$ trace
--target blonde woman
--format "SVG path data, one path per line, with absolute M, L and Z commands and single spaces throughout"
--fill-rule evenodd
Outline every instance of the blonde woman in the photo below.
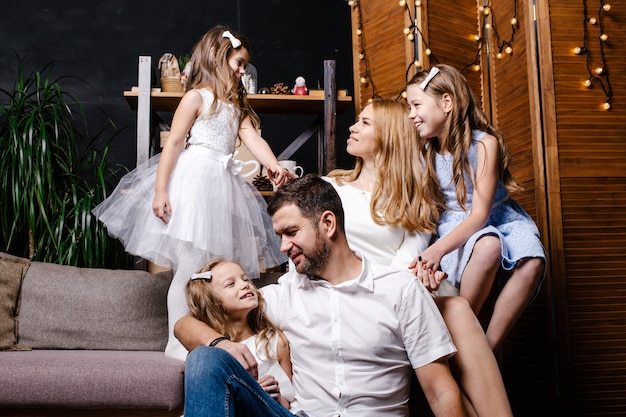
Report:
M 436 190 L 430 189 L 420 155 L 416 131 L 408 116 L 409 112 L 406 103 L 385 99 L 374 101 L 366 106 L 350 129 L 350 135 L 347 141 L 347 151 L 356 158 L 355 168 L 348 170 L 336 170 L 329 173 L 326 179 L 334 186 L 341 198 L 345 213 L 345 226 L 348 243 L 352 249 L 379 263 L 407 269 L 415 256 L 426 249 L 436 228 L 437 208 L 434 203 Z M 436 296 L 435 301 L 442 315 L 458 351 L 450 360 L 450 365 L 464 396 L 466 408 L 475 416 L 513 416 L 497 363 L 480 324 L 466 300 L 457 296 Z M 419 269 L 414 270 L 420 280 L 430 279 L 446 286 L 445 273 Z

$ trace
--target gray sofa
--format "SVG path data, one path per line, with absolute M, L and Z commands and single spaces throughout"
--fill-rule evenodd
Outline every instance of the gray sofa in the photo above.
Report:
M 163 353 L 167 339 L 167 318 L 166 295 L 172 276 L 170 272 L 154 275 L 138 270 L 115 270 L 80 268 L 30 261 L 0 253 L 0 384 L 0 416 L 180 416 L 183 410 L 184 396 L 184 362 L 166 357 Z

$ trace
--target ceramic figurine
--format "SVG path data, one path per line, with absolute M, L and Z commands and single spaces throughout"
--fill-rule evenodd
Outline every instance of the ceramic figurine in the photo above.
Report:
M 294 95 L 308 95 L 308 89 L 306 85 L 305 79 L 301 76 L 298 76 L 295 81 L 295 84 L 291 91 Z

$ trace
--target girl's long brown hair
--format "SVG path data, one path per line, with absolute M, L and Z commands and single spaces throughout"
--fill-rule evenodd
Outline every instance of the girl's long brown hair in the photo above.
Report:
M 221 103 L 233 104 L 239 111 L 239 122 L 249 116 L 255 128 L 260 125 L 259 118 L 250 106 L 248 102 L 246 93 L 242 83 L 238 79 L 229 65 L 228 61 L 232 53 L 243 48 L 250 52 L 249 42 L 242 34 L 232 31 L 226 26 L 218 25 L 206 32 L 194 46 L 190 60 L 191 71 L 186 86 L 187 90 L 198 88 L 206 88 L 213 93 L 215 99 L 209 109 L 209 114 L 215 113 Z M 241 41 L 241 45 L 236 50 L 229 39 L 222 36 L 228 29 L 235 37 Z
M 227 312 L 218 296 L 214 293 L 210 281 L 205 279 L 194 279 L 187 282 L 186 289 L 186 299 L 191 312 L 195 318 L 205 323 L 219 333 L 232 339 L 235 335 L 229 320 Z M 257 308 L 253 309 L 247 316 L 247 322 L 253 334 L 257 334 L 256 346 L 260 346 L 263 340 L 265 343 L 265 353 L 268 358 L 276 359 L 269 350 L 269 341 L 276 334 L 286 342 L 283 334 L 265 314 L 263 311 L 265 300 L 254 284 L 250 280 L 250 285 L 256 292 L 259 300 Z M 217 259 L 207 264 L 200 269 L 198 273 L 210 271 L 216 266 L 226 261 L 221 259 Z
M 467 81 L 461 73 L 453 67 L 445 64 L 438 64 L 439 73 L 430 80 L 424 91 L 439 99 L 446 93 L 453 99 L 453 109 L 447 118 L 442 137 L 423 138 L 426 145 L 421 149 L 425 159 L 429 177 L 439 187 L 435 169 L 435 158 L 437 153 L 443 151 L 449 152 L 453 159 L 452 168 L 457 200 L 461 207 L 466 208 L 467 190 L 464 179 L 466 173 L 474 182 L 475 174 L 468 160 L 468 154 L 472 140 L 472 130 L 477 129 L 488 133 L 497 139 L 499 152 L 499 179 L 506 189 L 510 192 L 522 189 L 515 181 L 509 169 L 511 156 L 505 143 L 501 132 L 489 122 L 488 118 L 476 101 Z M 407 86 L 418 85 L 425 79 L 430 71 L 424 70 L 412 77 Z M 443 206 L 443 198 L 438 202 Z

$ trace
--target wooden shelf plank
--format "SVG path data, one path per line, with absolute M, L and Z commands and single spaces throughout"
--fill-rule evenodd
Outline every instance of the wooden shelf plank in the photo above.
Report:
M 310 96 L 286 95 L 258 94 L 249 94 L 248 97 L 250 104 L 255 111 L 262 114 L 324 114 L 324 97 Z M 153 91 L 149 94 L 151 98 L 150 103 L 153 111 L 174 111 L 178 105 L 184 93 Z M 337 96 L 337 112 L 341 113 L 347 109 L 352 102 L 352 97 L 340 93 Z M 138 91 L 129 90 L 122 92 L 132 110 L 137 110 Z

